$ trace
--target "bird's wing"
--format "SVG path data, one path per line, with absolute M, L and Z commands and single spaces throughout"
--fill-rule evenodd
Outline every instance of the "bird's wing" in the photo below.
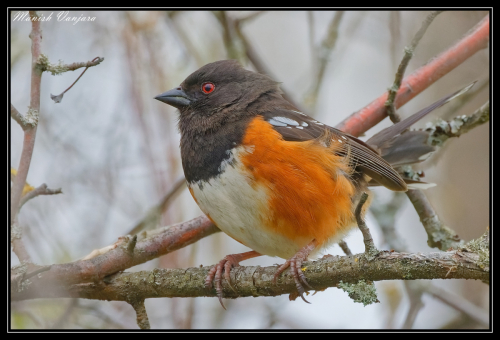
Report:
M 299 111 L 288 109 L 275 108 L 271 111 L 262 114 L 265 120 L 272 125 L 275 130 L 280 133 L 284 140 L 288 141 L 299 142 L 307 141 L 315 139 L 321 142 L 325 147 L 329 147 L 335 143 L 335 153 L 341 156 L 345 157 L 349 155 L 350 166 L 361 170 L 373 179 L 388 188 L 395 191 L 406 191 L 407 187 L 404 181 L 398 173 L 392 168 L 390 164 L 380 157 L 377 151 L 367 144 L 357 138 L 332 127 L 326 125 Z

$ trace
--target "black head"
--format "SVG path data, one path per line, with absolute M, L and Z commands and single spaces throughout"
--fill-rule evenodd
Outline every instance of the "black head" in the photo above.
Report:
M 246 70 L 235 60 L 223 60 L 205 65 L 187 77 L 179 87 L 158 95 L 156 99 L 178 108 L 180 113 L 180 128 L 182 133 L 187 124 L 192 128 L 204 130 L 209 129 L 213 130 L 227 123 L 258 114 L 266 99 L 283 100 L 277 83 L 267 76 L 254 72 Z
M 278 84 L 267 76 L 243 69 L 237 61 L 231 60 L 224 60 L 205 65 L 187 77 L 180 86 L 157 96 L 157 99 L 179 109 L 179 129 L 181 133 L 181 150 L 182 162 L 186 179 L 190 183 L 213 178 L 221 173 L 220 162 L 230 159 L 232 149 L 240 145 L 247 125 L 252 118 L 274 107 L 291 105 L 282 98 Z

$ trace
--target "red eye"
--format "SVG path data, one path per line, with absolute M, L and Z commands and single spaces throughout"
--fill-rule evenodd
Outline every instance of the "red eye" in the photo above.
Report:
M 208 82 L 202 85 L 202 91 L 206 94 L 208 94 L 214 91 L 215 87 L 216 86 L 212 83 Z

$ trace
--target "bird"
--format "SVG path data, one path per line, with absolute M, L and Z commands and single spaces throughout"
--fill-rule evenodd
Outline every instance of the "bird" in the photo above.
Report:
M 224 309 L 222 279 L 225 278 L 231 288 L 230 270 L 244 260 L 263 255 L 283 258 L 287 261 L 277 269 L 274 280 L 289 267 L 298 291 L 303 301 L 306 288 L 312 289 L 301 270 L 302 263 L 334 243 L 341 241 L 356 224 L 355 210 L 363 193 L 368 193 L 369 197 L 361 213 L 363 218 L 371 198 L 368 186 L 381 185 L 393 191 L 407 191 L 409 186 L 426 185 L 404 177 L 393 167 L 423 161 L 435 148 L 426 144 L 427 134 L 423 131 L 408 131 L 409 127 L 427 114 L 470 88 L 466 88 L 447 96 L 404 120 L 381 131 L 365 142 L 349 134 L 324 124 L 309 116 L 284 99 L 278 83 L 266 75 L 245 69 L 236 60 L 220 60 L 203 66 L 191 74 L 177 87 L 159 95 L 154 98 L 178 109 L 178 126 L 181 135 L 180 149 L 184 174 L 190 193 L 204 214 L 220 229 L 229 236 L 252 250 L 244 253 L 228 255 L 210 269 L 205 281 L 206 288 L 212 288 L 214 281 L 218 298 Z

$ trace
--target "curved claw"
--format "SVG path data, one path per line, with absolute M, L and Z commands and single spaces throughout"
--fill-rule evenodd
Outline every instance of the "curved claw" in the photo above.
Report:
M 273 278 L 273 283 L 276 284 L 277 277 L 285 270 L 289 267 L 292 275 L 294 279 L 297 290 L 299 294 L 304 302 L 309 303 L 304 297 L 305 290 L 304 285 L 310 289 L 314 288 L 308 283 L 304 274 L 303 273 L 301 268 L 303 261 L 307 260 L 307 258 L 310 253 L 316 246 L 316 241 L 314 240 L 309 244 L 301 249 L 291 258 L 278 268 Z
M 215 281 L 215 287 L 219 301 L 222 307 L 226 309 L 222 301 L 223 294 L 222 283 L 222 271 L 224 268 L 224 276 L 230 287 L 235 291 L 234 287 L 231 285 L 230 278 L 230 269 L 234 266 L 239 266 L 238 262 L 233 262 L 234 260 L 229 254 L 217 264 L 211 268 L 205 280 L 205 285 L 207 289 L 211 289 L 213 286 L 212 281 Z
M 217 296 L 222 307 L 226 309 L 222 301 L 223 294 L 222 281 L 222 272 L 224 269 L 224 277 L 233 291 L 237 294 L 237 292 L 231 283 L 230 272 L 232 267 L 238 267 L 240 261 L 262 255 L 254 251 L 244 253 L 238 254 L 228 255 L 217 264 L 210 269 L 207 276 L 205 280 L 205 285 L 207 289 L 211 289 L 213 286 L 211 281 L 215 281 Z

